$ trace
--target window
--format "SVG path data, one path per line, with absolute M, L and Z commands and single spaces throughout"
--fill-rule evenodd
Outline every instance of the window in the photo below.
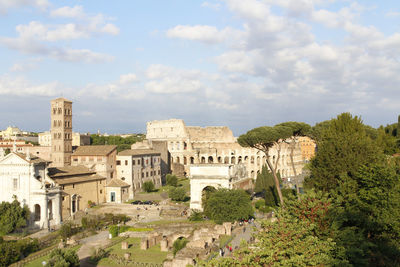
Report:
M 102 194 L 102 190 L 100 190 L 100 194 Z
M 159 176 L 161 173 L 159 169 L 158 172 Z
M 121 165 L 121 161 L 119 160 L 117 160 L 116 163 L 116 165 Z
M 14 178 L 13 181 L 13 189 L 16 190 L 18 189 L 18 178 Z
M 100 179 L 100 184 L 102 184 L 102 181 Z
M 113 178 L 113 173 L 111 171 L 110 176 L 110 178 Z
M 135 165 L 135 160 L 132 160 L 132 164 Z
M 61 187 L 63 191 L 65 188 L 65 186 L 63 185 Z
M 128 165 L 128 160 L 125 160 L 125 165 Z
M 75 188 L 74 185 L 75 184 L 72 184 L 72 188 Z
M 92 162 L 94 161 L 94 157 L 89 157 L 89 161 Z
M 143 179 L 144 177 L 144 173 L 143 171 L 141 176 L 142 176 Z
M 148 177 L 148 172 L 146 172 L 146 177 Z
M 138 165 L 140 165 L 140 158 L 138 161 Z
M 73 161 L 76 162 L 78 161 L 78 158 L 74 158 Z
M 125 179 L 125 177 L 123 177 L 120 179 L 124 181 Z
M 146 165 L 148 165 L 148 159 L 146 159 Z
M 65 199 L 65 197 L 62 197 L 62 201 L 66 200 Z

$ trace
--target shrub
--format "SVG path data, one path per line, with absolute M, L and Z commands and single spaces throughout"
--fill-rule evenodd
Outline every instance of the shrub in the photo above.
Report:
M 148 182 L 144 182 L 143 185 L 144 190 L 148 193 L 154 191 L 155 187 L 153 182 L 151 181 L 146 181 Z
M 50 258 L 48 262 L 45 266 L 52 267 L 66 266 L 75 267 L 79 267 L 80 263 L 79 258 L 74 250 L 68 249 L 70 250 L 56 249 L 50 253 Z
M 174 175 L 171 174 L 167 174 L 166 177 L 166 184 L 172 186 L 176 187 L 178 184 L 178 178 Z
M 60 236 L 62 239 L 66 239 L 70 237 L 76 233 L 77 232 L 77 228 L 71 223 L 69 222 L 65 222 L 67 223 L 62 224 L 60 229 L 59 232 Z
M 94 249 L 92 250 L 91 257 L 90 256 L 91 261 L 96 262 L 96 263 L 100 261 L 102 259 L 108 256 L 108 252 L 106 252 L 103 248 L 99 247 L 101 248 Z
M 182 237 L 174 241 L 173 246 L 173 255 L 175 256 L 177 252 L 184 248 L 188 242 L 188 240 L 186 238 Z
M 117 225 L 113 225 L 109 227 L 109 232 L 112 236 L 113 237 L 117 237 L 119 233 L 119 227 Z
M 168 195 L 172 200 L 177 201 L 184 201 L 186 197 L 186 193 L 184 188 L 178 187 L 180 188 L 171 188 L 169 191 Z
M 265 192 L 265 202 L 266 206 L 270 207 L 274 207 L 278 206 L 279 201 L 278 196 L 277 190 L 275 186 L 270 186 Z
M 191 214 L 188 219 L 190 220 L 188 221 L 201 221 L 205 220 L 203 218 L 203 213 L 199 211 L 193 210 L 191 210 Z

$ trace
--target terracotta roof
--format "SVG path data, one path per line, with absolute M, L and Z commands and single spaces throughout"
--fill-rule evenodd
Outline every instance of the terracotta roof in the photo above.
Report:
M 119 179 L 115 178 L 114 178 L 105 186 L 110 187 L 129 187 L 130 185 Z
M 97 173 L 94 171 L 84 166 L 80 165 L 78 166 L 72 166 L 58 167 L 48 168 L 48 173 L 51 178 L 56 178 L 72 176 L 83 175 L 91 175 Z
M 132 156 L 139 155 L 160 154 L 160 152 L 158 152 L 152 149 L 135 149 L 131 150 L 125 150 L 118 153 L 119 156 Z
M 40 164 L 41 163 L 48 163 L 51 161 L 47 161 L 43 159 L 38 157 L 31 154 L 30 155 L 30 160 L 27 160 L 26 158 L 26 154 L 17 152 L 11 152 L 15 154 L 26 161 L 30 163 Z
M 104 180 L 107 178 L 96 174 L 90 174 L 92 175 L 87 175 L 71 176 L 59 178 L 56 178 L 52 177 L 52 178 L 56 183 L 60 185 L 64 185 L 68 184 L 84 182 L 100 180 Z
M 79 146 L 72 155 L 73 156 L 99 156 L 99 155 L 103 156 L 107 155 L 116 149 L 118 147 L 115 145 L 94 145 L 92 146 Z

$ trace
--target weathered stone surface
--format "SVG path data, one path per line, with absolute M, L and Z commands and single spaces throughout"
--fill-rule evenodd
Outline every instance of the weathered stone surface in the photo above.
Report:
M 143 250 L 147 250 L 149 247 L 148 239 L 146 238 L 142 238 L 141 243 L 140 249 Z
M 232 223 L 228 222 L 224 222 L 226 223 L 223 223 L 223 225 L 225 229 L 225 235 L 229 235 L 233 234 L 231 232 L 232 227 Z
M 186 247 L 191 248 L 199 248 L 204 249 L 206 244 L 205 241 L 200 239 L 201 240 L 197 240 L 189 242 L 186 246 Z
M 169 250 L 168 247 L 168 241 L 165 239 L 163 239 L 162 241 L 161 239 L 160 246 L 161 251 L 167 252 Z
M 124 256 L 125 260 L 129 260 L 131 255 L 131 253 L 124 253 Z
M 128 242 L 124 241 L 121 243 L 121 249 L 123 250 L 127 250 L 128 248 Z

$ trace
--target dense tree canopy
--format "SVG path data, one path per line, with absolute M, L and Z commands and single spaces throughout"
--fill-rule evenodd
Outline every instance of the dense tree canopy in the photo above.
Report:
M 341 176 L 351 176 L 355 174 L 362 165 L 375 163 L 383 159 L 379 149 L 370 137 L 367 136 L 364 125 L 359 117 L 354 117 L 348 113 L 344 113 L 339 115 L 336 119 L 331 120 L 329 127 L 322 131 L 321 138 L 318 142 L 318 151 L 310 163 L 311 176 L 306 180 L 306 184 L 320 190 L 328 191 L 337 187 Z
M 79 267 L 80 263 L 79 258 L 75 251 L 71 249 L 54 249 L 50 254 L 50 258 L 45 266 L 48 267 Z
M 0 235 L 4 235 L 12 232 L 20 228 L 27 226 L 28 221 L 30 214 L 30 212 L 27 206 L 22 207 L 19 201 L 15 198 L 13 202 L 9 203 L 10 202 L 2 202 L 0 205 Z
M 117 148 L 118 152 L 121 151 L 126 150 L 131 148 L 131 145 L 137 142 L 144 140 L 145 136 L 146 135 L 140 134 L 134 134 L 130 136 L 124 138 L 120 136 L 103 136 L 95 134 L 92 134 L 90 137 L 91 141 L 91 145 L 117 145 Z
M 214 192 L 210 193 L 206 203 L 204 207 L 204 214 L 217 223 L 228 222 L 232 222 L 243 219 L 247 219 L 253 215 L 253 209 L 251 203 L 250 197 L 244 190 L 234 189 L 219 189 Z

